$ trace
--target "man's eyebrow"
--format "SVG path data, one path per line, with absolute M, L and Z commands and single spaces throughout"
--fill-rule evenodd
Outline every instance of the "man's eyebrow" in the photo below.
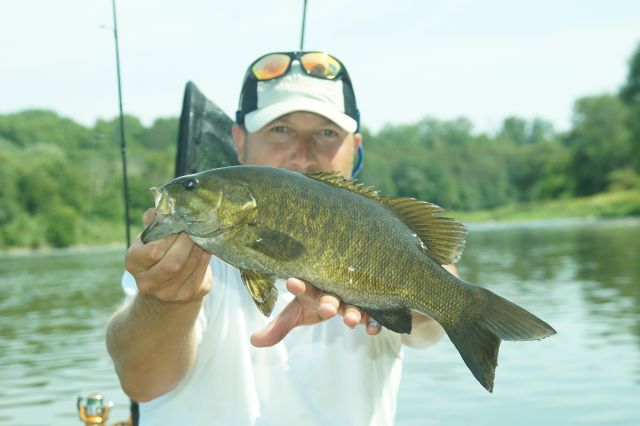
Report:
M 271 123 L 272 124 L 279 123 L 290 124 L 295 120 L 293 120 L 286 116 L 282 116 L 273 120 Z

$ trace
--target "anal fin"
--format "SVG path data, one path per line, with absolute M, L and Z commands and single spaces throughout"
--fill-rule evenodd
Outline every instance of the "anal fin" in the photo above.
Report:
M 408 334 L 411 333 L 412 327 L 412 315 L 410 309 L 388 310 L 379 310 L 368 308 L 364 310 L 374 319 L 383 326 L 388 329 L 395 332 Z

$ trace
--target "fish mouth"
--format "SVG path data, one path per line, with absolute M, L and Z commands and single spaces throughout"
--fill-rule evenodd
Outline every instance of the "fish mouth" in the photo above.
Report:
M 181 232 L 185 230 L 187 226 L 185 219 L 177 219 L 174 215 L 168 214 L 158 214 L 153 220 L 144 230 L 141 235 L 141 241 L 146 244 L 146 243 L 164 238 L 169 235 Z

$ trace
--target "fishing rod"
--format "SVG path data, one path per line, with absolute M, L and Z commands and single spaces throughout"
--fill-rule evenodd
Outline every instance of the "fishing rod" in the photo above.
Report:
M 117 26 L 116 5 L 115 0 L 112 0 L 113 28 L 115 47 L 117 81 L 119 109 L 119 120 L 120 144 L 122 164 L 123 182 L 124 209 L 126 232 L 126 239 L 127 249 L 130 245 L 130 225 L 129 202 L 129 191 L 127 169 L 127 167 L 125 133 L 125 128 L 122 97 L 121 78 L 119 46 L 118 31 Z
M 112 30 L 114 35 L 117 79 L 119 112 L 119 122 L 120 144 L 122 164 L 123 182 L 124 211 L 125 219 L 127 249 L 131 244 L 130 234 L 129 193 L 127 170 L 125 128 L 122 95 L 122 91 L 120 61 L 116 6 L 115 0 L 112 0 L 113 25 Z M 92 392 L 86 398 L 78 397 L 77 402 L 77 408 L 79 417 L 85 424 L 85 426 L 97 426 L 101 425 L 106 426 L 106 424 L 113 402 L 104 400 L 102 394 L 97 392 Z M 130 411 L 130 420 L 115 423 L 110 426 L 134 426 L 138 425 L 139 409 L 137 402 L 131 400 Z
M 126 237 L 127 249 L 130 245 L 129 191 L 128 186 L 126 152 L 125 129 L 122 96 L 120 63 L 116 8 L 115 0 L 112 0 L 113 27 L 111 28 L 114 36 L 119 110 L 119 121 L 120 145 L 122 162 L 123 182 L 124 209 L 126 232 Z M 105 400 L 100 392 L 91 392 L 85 397 L 77 397 L 77 409 L 80 420 L 84 422 L 85 426 L 105 426 L 114 402 Z M 111 426 L 128 426 L 137 425 L 138 417 L 138 407 L 136 402 L 131 401 L 131 416 L 129 420 L 112 424 Z
M 303 9 L 302 26 L 301 30 L 300 49 L 298 50 L 302 51 L 304 48 L 304 42 L 305 30 L 306 20 L 307 4 L 307 0 L 304 0 L 303 5 Z

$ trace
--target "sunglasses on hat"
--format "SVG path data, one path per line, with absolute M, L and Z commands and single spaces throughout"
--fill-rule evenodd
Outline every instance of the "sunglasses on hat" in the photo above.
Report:
M 302 71 L 308 76 L 333 82 L 342 82 L 343 92 L 343 98 L 338 102 L 344 104 L 344 113 L 353 118 L 359 126 L 359 115 L 351 81 L 345 66 L 341 61 L 331 54 L 320 51 L 293 51 L 289 52 L 271 52 L 260 57 L 251 63 L 245 75 L 240 96 L 239 107 L 236 113 L 236 124 L 243 124 L 246 115 L 258 109 L 258 84 L 269 84 L 269 81 L 284 77 L 290 70 L 294 62 L 298 62 Z
M 345 78 L 348 82 L 348 75 L 344 66 L 337 58 L 325 52 L 297 52 L 277 52 L 269 53 L 260 57 L 251 64 L 248 71 L 255 78 L 259 81 L 268 81 L 286 75 L 290 69 L 293 62 L 297 60 L 306 74 L 310 76 L 322 79 L 333 80 L 340 78 Z

